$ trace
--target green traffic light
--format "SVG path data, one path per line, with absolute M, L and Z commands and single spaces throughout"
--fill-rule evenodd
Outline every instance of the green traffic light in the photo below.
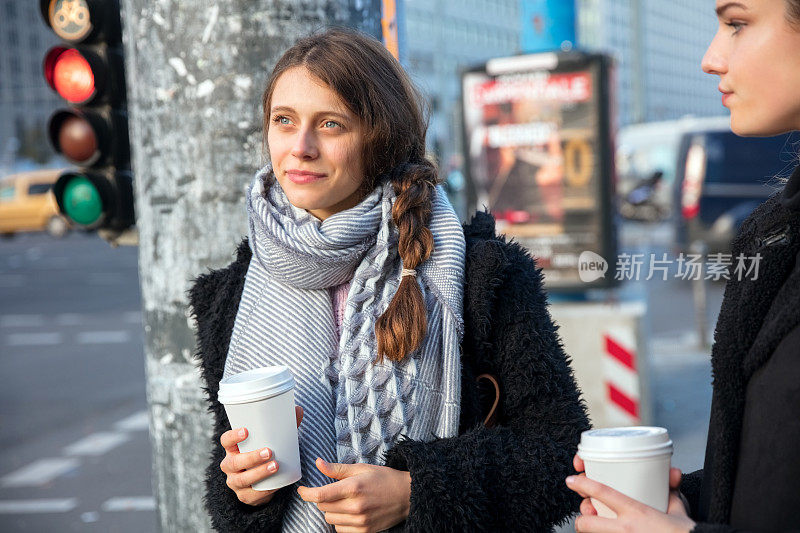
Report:
M 83 225 L 90 225 L 98 221 L 103 213 L 103 204 L 98 190 L 94 184 L 84 176 L 78 174 L 65 185 L 63 196 L 63 204 L 66 215 L 76 222 Z

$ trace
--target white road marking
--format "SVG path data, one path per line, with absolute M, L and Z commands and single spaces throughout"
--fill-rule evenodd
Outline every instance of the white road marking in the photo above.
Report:
M 56 325 L 63 326 L 72 326 L 83 325 L 89 322 L 89 318 L 85 315 L 74 313 L 63 313 L 55 316 L 54 320 Z
M 127 417 L 115 423 L 114 428 L 121 431 L 142 431 L 140 430 L 149 431 L 149 419 L 147 410 L 142 410 Z
M 126 331 L 90 331 L 86 332 L 81 332 L 77 334 L 77 342 L 80 344 L 102 344 L 125 343 L 130 340 L 130 334 Z
M 51 513 L 57 513 L 68 512 L 77 507 L 79 501 L 75 498 L 67 498 L 63 499 L 42 499 L 20 500 L 0 500 L 0 514 L 28 514 Z
M 120 497 L 112 498 L 104 502 L 101 507 L 102 510 L 108 512 L 131 511 L 150 511 L 155 510 L 155 499 L 151 496 L 143 496 L 139 497 Z
M 64 455 L 71 456 L 99 456 L 122 444 L 130 439 L 127 434 L 119 432 L 97 432 L 77 441 L 63 449 Z
M 47 458 L 41 459 L 5 476 L 0 479 L 0 486 L 5 487 L 25 487 L 40 486 L 46 484 L 56 478 L 74 469 L 79 467 L 79 460 L 74 458 Z
M 123 318 L 124 322 L 128 323 L 137 324 L 141 324 L 142 320 L 142 315 L 141 311 L 130 311 L 123 314 Z
M 6 338 L 6 344 L 12 346 L 30 346 L 53 345 L 59 345 L 62 341 L 62 334 L 55 332 L 46 332 L 42 333 L 20 333 L 8 334 Z
M 44 326 L 44 316 L 40 314 L 18 314 L 16 315 L 10 314 L 8 315 L 0 315 L 0 327 L 8 328 L 13 327 L 40 327 Z

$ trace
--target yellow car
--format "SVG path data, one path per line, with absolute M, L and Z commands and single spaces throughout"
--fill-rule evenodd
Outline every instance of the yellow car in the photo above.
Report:
M 60 213 L 52 189 L 62 170 L 58 169 L 50 169 L 17 173 L 0 179 L 0 235 L 7 238 L 18 232 L 37 231 L 46 231 L 54 237 L 62 237 L 69 231 L 69 225 L 67 221 Z

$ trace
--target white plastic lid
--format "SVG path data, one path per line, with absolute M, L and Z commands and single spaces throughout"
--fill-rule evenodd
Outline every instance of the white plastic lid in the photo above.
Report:
M 581 434 L 581 441 L 578 447 L 578 454 L 583 459 L 601 460 L 606 459 L 644 458 L 668 454 L 672 453 L 673 444 L 665 428 L 657 427 L 635 426 L 631 427 L 604 428 L 585 431 Z
M 287 366 L 272 366 L 253 369 L 221 379 L 218 396 L 218 400 L 224 404 L 234 404 L 251 402 L 276 396 L 294 388 L 294 378 Z

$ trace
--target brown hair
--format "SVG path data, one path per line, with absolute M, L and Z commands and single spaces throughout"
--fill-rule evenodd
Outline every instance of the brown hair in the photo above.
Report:
M 790 24 L 800 29 L 800 0 L 785 0 L 786 8 L 786 16 Z
M 266 143 L 271 98 L 277 80 L 288 69 L 302 66 L 337 93 L 348 108 L 360 118 L 365 133 L 362 158 L 365 176 L 363 193 L 390 179 L 397 197 L 391 213 L 399 232 L 398 250 L 404 268 L 415 269 L 430 256 L 433 250 L 433 236 L 428 228 L 433 192 L 439 176 L 436 166 L 425 157 L 425 141 L 427 126 L 427 112 L 420 94 L 398 62 L 378 40 L 354 30 L 343 28 L 331 28 L 324 32 L 303 38 L 284 53 L 273 69 L 262 98 L 264 117 L 264 138 Z M 391 303 L 376 323 L 377 361 L 386 356 L 393 361 L 401 361 L 407 355 L 420 347 L 427 331 L 426 308 L 419 285 L 414 277 L 403 276 Z

